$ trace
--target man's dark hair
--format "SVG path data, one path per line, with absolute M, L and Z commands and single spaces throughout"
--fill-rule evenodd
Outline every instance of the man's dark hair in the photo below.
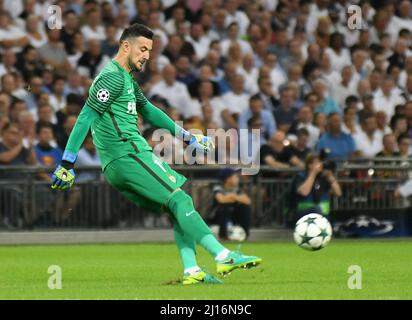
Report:
M 305 136 L 309 137 L 310 134 L 309 133 L 308 129 L 307 129 L 303 127 L 297 130 L 297 137 Z
M 407 139 L 411 140 L 409 139 L 411 139 L 409 135 L 405 133 L 406 134 L 402 134 L 398 137 L 397 141 L 398 145 L 401 144 L 402 140 Z
M 121 43 L 129 38 L 132 38 L 142 36 L 149 39 L 153 39 L 153 31 L 144 25 L 137 23 L 135 23 L 124 30 L 120 38 L 119 42 L 121 45 Z
M 359 103 L 360 101 L 360 100 L 357 96 L 353 95 L 349 95 L 345 100 L 345 106 L 348 106 L 354 103 Z
M 47 129 L 47 128 L 51 130 L 52 131 L 54 131 L 53 125 L 49 123 L 41 123 L 37 128 L 36 133 L 38 134 L 40 133 L 42 129 Z
M 254 95 L 250 97 L 249 102 L 250 103 L 253 101 L 257 100 L 262 101 L 262 100 L 259 94 L 254 94 Z

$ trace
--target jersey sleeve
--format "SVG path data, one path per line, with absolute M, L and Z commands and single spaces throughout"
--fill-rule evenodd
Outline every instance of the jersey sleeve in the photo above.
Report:
M 99 75 L 97 78 L 96 77 L 93 83 L 89 90 L 88 100 L 87 98 L 86 104 L 101 114 L 105 112 L 108 107 L 120 96 L 123 90 L 124 83 L 124 79 L 121 73 L 114 72 L 110 72 Z

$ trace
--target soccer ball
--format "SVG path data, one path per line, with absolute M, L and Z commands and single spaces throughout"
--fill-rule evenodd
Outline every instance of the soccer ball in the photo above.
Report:
M 327 219 L 321 215 L 314 213 L 306 215 L 297 221 L 294 232 L 294 239 L 297 245 L 304 249 L 313 251 L 322 249 L 324 247 L 330 242 L 332 235 L 332 229 L 331 225 Z

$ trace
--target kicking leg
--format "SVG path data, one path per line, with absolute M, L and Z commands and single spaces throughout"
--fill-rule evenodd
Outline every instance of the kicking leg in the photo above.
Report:
M 246 268 L 256 266 L 263 260 L 257 257 L 244 255 L 239 252 L 232 252 L 227 249 L 214 237 L 209 228 L 194 208 L 191 197 L 182 190 L 176 190 L 171 196 L 168 203 L 169 210 L 173 215 L 184 233 L 193 239 L 208 251 L 215 259 L 217 263 L 217 272 L 221 274 L 225 274 L 229 273 L 233 270 L 242 267 Z
M 196 254 L 195 241 L 185 234 L 176 221 L 174 221 L 173 226 L 174 230 L 174 234 L 175 240 L 177 245 L 184 269 L 183 284 L 184 285 L 196 284 L 200 283 L 219 284 L 223 283 L 221 281 L 201 270 L 197 263 L 196 258 Z

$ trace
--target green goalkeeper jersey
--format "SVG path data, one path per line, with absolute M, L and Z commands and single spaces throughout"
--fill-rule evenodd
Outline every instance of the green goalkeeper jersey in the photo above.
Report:
M 138 111 L 145 106 L 148 102 L 134 78 L 113 59 L 104 68 L 96 78 L 90 88 L 86 105 L 97 111 L 101 116 L 91 123 L 91 130 L 94 142 L 101 159 L 103 169 L 113 160 L 121 157 L 125 155 L 151 149 L 146 140 L 142 137 L 138 128 Z

